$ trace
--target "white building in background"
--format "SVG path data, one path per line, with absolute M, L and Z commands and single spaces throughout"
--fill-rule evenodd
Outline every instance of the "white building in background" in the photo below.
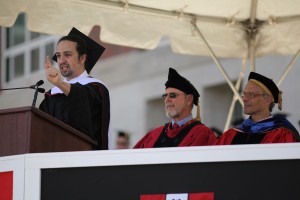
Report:
M 164 84 L 167 80 L 169 67 L 175 68 L 180 74 L 190 80 L 198 90 L 200 94 L 201 112 L 202 122 L 209 127 L 214 127 L 223 131 L 232 99 L 232 92 L 221 73 L 210 57 L 190 56 L 173 53 L 167 41 L 160 44 L 156 49 L 150 51 L 136 50 L 100 60 L 93 69 L 91 75 L 105 82 L 110 92 L 111 106 L 111 127 L 113 131 L 113 140 L 118 131 L 126 131 L 131 135 L 131 147 L 145 134 L 152 128 L 168 122 L 165 113 L 163 101 L 161 97 L 165 88 Z M 53 55 L 58 36 L 52 36 L 35 33 L 26 30 L 24 18 L 18 18 L 16 25 L 12 29 L 1 28 L 1 88 L 25 87 L 34 84 L 41 79 L 45 81 L 44 87 L 46 91 L 52 87 L 46 80 L 44 73 L 44 67 L 45 55 Z M 280 88 L 283 92 L 283 113 L 288 114 L 288 118 L 299 131 L 300 110 L 298 106 L 300 99 L 300 63 L 298 60 L 295 65 L 282 83 Z M 288 56 L 271 56 L 256 59 L 256 71 L 274 79 L 274 81 L 278 82 L 292 57 Z M 0 109 L 28 106 L 32 105 L 34 90 L 25 89 L 0 92 Z M 221 59 L 222 64 L 231 80 L 235 82 L 238 78 L 242 64 L 241 59 Z M 241 106 L 238 102 L 233 116 L 233 120 L 243 117 Z M 43 94 L 39 94 L 36 104 L 37 108 L 43 98 Z M 249 71 L 248 65 L 242 85 L 246 83 Z M 278 113 L 277 106 L 272 113 Z

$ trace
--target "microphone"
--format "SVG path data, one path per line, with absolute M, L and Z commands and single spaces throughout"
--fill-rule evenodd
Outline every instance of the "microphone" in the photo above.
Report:
M 31 89 L 35 89 L 35 87 L 37 87 L 45 83 L 43 82 L 45 81 L 41 80 L 39 81 L 35 84 L 30 86 Z
M 45 93 L 45 89 L 43 88 L 37 88 L 38 92 L 43 93 Z

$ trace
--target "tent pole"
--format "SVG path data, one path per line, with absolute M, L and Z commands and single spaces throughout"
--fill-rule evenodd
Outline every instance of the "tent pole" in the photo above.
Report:
M 191 22 L 193 26 L 197 31 L 197 32 L 200 36 L 204 42 L 207 48 L 208 48 L 212 58 L 219 69 L 223 75 L 225 79 L 229 85 L 234 94 L 235 95 L 236 95 L 238 99 L 242 106 L 243 104 L 243 102 L 240 96 L 232 83 L 223 67 L 214 53 L 212 49 L 204 37 L 202 33 L 199 28 L 198 28 L 196 24 L 196 20 L 192 20 Z
M 251 9 L 250 18 L 249 35 L 249 45 L 250 69 L 251 71 L 255 71 L 256 70 L 255 61 L 255 40 L 257 31 L 256 20 L 257 4 L 257 0 L 252 0 Z
M 250 59 L 250 71 L 254 71 L 254 72 L 256 71 L 255 60 L 255 35 L 251 35 L 253 36 L 250 36 L 250 42 L 249 40 L 250 45 L 249 43 L 250 47 L 249 49 Z
M 285 78 L 289 72 L 290 70 L 294 65 L 296 61 L 296 60 L 300 54 L 300 47 L 297 52 L 294 56 L 289 64 L 286 68 L 283 75 L 282 76 L 279 81 L 277 85 L 278 86 L 280 86 L 282 82 Z
M 236 95 L 233 95 L 232 103 L 231 104 L 227 118 L 225 125 L 224 130 L 223 132 L 227 131 L 229 129 L 232 118 L 233 113 L 237 99 Z M 235 88 L 238 90 L 240 88 L 242 81 L 244 77 L 244 73 L 246 68 L 246 58 L 243 59 L 242 67 L 239 77 L 236 83 Z M 242 105 L 243 107 L 243 104 Z

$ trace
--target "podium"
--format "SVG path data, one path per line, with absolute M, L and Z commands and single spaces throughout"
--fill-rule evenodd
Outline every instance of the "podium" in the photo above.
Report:
M 56 119 L 44 112 L 34 107 L 19 107 L 21 108 L 16 108 L 0 110 L 0 156 L 5 156 L 32 153 L 59 152 L 92 150 L 92 146 L 97 144 L 86 135 L 66 124 Z

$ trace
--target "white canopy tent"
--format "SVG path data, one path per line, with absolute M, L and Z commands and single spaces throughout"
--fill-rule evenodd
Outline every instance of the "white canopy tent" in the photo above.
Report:
M 233 101 L 225 128 L 229 126 L 232 111 L 236 101 L 243 103 L 238 93 L 238 89 L 243 78 L 243 71 L 246 65 L 242 67 L 240 78 L 234 86 L 217 57 L 232 57 L 250 60 L 251 71 L 255 71 L 255 57 L 273 54 L 295 55 L 291 62 L 287 67 L 278 84 L 282 82 L 298 56 L 300 44 L 300 0 L 232 0 L 228 1 L 220 0 L 93 0 L 68 0 L 64 1 L 58 0 L 0 0 L 0 26 L 8 27 L 13 25 L 19 13 L 23 12 L 27 14 L 27 28 L 32 31 L 50 34 L 66 35 L 73 26 L 87 34 L 96 25 L 101 26 L 101 41 L 114 44 L 146 49 L 152 49 L 156 47 L 162 37 L 168 37 L 173 51 L 182 54 L 211 56 L 222 73 L 225 79 L 234 93 Z

